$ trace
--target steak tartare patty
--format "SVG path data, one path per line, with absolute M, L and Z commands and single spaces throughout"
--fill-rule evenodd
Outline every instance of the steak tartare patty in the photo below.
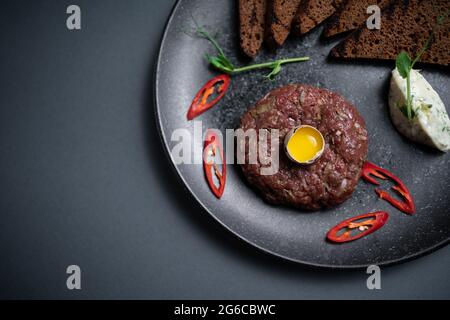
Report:
M 241 165 L 245 177 L 252 186 L 259 190 L 265 199 L 270 203 L 287 205 L 309 210 L 316 210 L 323 208 L 336 206 L 349 198 L 352 194 L 360 178 L 362 165 L 366 159 L 368 151 L 368 139 L 364 120 L 353 105 L 338 94 L 328 90 L 301 84 L 293 84 L 273 90 L 246 112 L 241 119 L 241 128 L 245 131 L 251 129 L 279 130 L 279 170 L 271 175 L 262 175 L 260 169 L 264 166 L 258 157 L 257 163 L 249 164 L 249 138 L 241 146 L 245 146 L 245 164 Z M 284 152 L 283 141 L 289 130 L 300 125 L 309 125 L 318 129 L 322 134 L 325 140 L 325 148 L 322 156 L 312 164 L 305 166 L 297 164 L 290 160 Z M 271 134 L 267 134 L 267 139 L 269 147 Z

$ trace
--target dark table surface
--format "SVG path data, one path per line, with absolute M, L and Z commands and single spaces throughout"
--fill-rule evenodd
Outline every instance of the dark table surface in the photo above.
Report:
M 286 299 L 355 298 L 450 298 L 450 247 L 446 247 L 422 258 L 382 269 L 382 290 L 367 290 L 365 270 L 350 271 L 317 269 L 294 264 L 261 252 L 240 240 L 224 229 L 197 204 L 180 183 L 164 153 L 154 118 L 153 93 L 153 68 L 165 24 L 175 0 L 83 0 L 74 1 L 9 1 L 0 12 L 0 151 L 0 298 L 141 298 L 156 299 L 255 298 Z M 66 7 L 71 4 L 80 5 L 82 13 L 82 30 L 69 32 L 66 27 Z M 66 267 L 73 264 L 80 265 L 82 289 L 70 291 L 66 287 Z

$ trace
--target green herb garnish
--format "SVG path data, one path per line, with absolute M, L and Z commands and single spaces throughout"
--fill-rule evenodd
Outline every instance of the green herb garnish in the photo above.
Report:
M 407 106 L 407 104 L 404 104 L 399 107 L 401 112 L 403 113 L 403 115 L 409 119 L 413 119 L 415 116 L 415 111 L 411 108 L 410 110 Z
M 434 36 L 437 26 L 442 25 L 450 12 L 446 13 L 438 16 L 436 24 L 433 29 L 430 35 L 423 48 L 419 52 L 416 57 L 412 60 L 407 52 L 403 51 L 397 56 L 396 61 L 396 67 L 399 73 L 403 79 L 406 79 L 406 83 L 407 95 L 406 104 L 400 108 L 403 114 L 410 120 L 414 118 L 415 114 L 412 108 L 412 103 L 413 97 L 411 93 L 411 81 L 410 77 L 411 71 L 416 63 L 420 60 L 421 57 L 429 47 Z
M 214 46 L 217 51 L 217 55 L 213 56 L 208 54 L 207 53 L 206 58 L 211 65 L 215 68 L 225 73 L 232 75 L 244 72 L 260 69 L 271 69 L 270 73 L 268 73 L 265 77 L 272 80 L 281 72 L 282 65 L 290 63 L 302 62 L 307 61 L 311 58 L 307 57 L 299 57 L 295 58 L 281 59 L 263 63 L 255 64 L 250 65 L 242 67 L 235 67 L 231 62 L 225 55 L 223 50 L 215 39 L 207 32 L 201 27 L 197 27 L 196 33 L 200 36 L 206 39 Z
M 406 86 L 407 94 L 406 105 L 401 106 L 401 110 L 404 115 L 410 120 L 413 118 L 411 88 L 410 73 L 412 69 L 413 65 L 410 56 L 404 50 L 396 57 L 396 67 L 401 77 L 406 80 Z

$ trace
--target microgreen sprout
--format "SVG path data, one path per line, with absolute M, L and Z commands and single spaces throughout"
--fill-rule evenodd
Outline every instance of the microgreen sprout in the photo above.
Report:
M 407 97 L 405 105 L 401 107 L 401 110 L 406 117 L 410 120 L 414 119 L 415 113 L 412 108 L 412 104 L 413 96 L 411 92 L 411 72 L 415 64 L 419 61 L 421 57 L 429 47 L 434 37 L 435 32 L 437 27 L 443 24 L 448 16 L 450 11 L 437 17 L 436 25 L 434 26 L 429 38 L 427 40 L 425 44 L 413 60 L 411 58 L 407 52 L 403 51 L 397 56 L 396 61 L 396 67 L 399 73 L 403 79 L 406 79 L 406 83 Z
M 197 27 L 196 33 L 201 37 L 206 39 L 213 45 L 218 54 L 214 55 L 207 54 L 206 58 L 210 65 L 221 71 L 228 74 L 233 75 L 244 72 L 260 69 L 269 69 L 270 71 L 265 77 L 268 79 L 273 80 L 281 71 L 283 65 L 285 64 L 301 62 L 307 61 L 311 58 L 307 57 L 302 57 L 282 59 L 261 63 L 253 64 L 241 67 L 235 67 L 231 62 L 226 56 L 223 50 L 218 43 L 207 31 L 200 27 Z

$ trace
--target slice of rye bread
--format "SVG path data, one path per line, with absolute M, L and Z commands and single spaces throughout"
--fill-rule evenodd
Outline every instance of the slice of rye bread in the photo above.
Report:
M 275 48 L 281 46 L 285 41 L 290 33 L 292 21 L 297 11 L 300 4 L 301 0 L 268 0 L 267 19 L 266 30 L 266 34 L 265 38 L 266 42 L 270 47 Z
M 342 4 L 336 12 L 330 19 L 323 33 L 324 37 L 329 37 L 358 28 L 362 23 L 364 23 L 369 16 L 367 13 L 367 8 L 372 5 L 378 5 L 382 11 L 388 5 L 397 0 L 347 0 Z
M 239 0 L 240 35 L 240 44 L 243 51 L 246 55 L 253 58 L 257 55 L 262 45 L 264 39 L 265 21 L 267 5 L 267 0 Z
M 423 62 L 450 66 L 450 20 L 448 16 L 450 9 L 450 0 L 398 0 L 383 11 L 381 17 L 381 30 L 370 30 L 364 24 L 331 50 L 330 55 L 334 57 L 347 58 L 380 59 L 389 59 L 394 60 L 402 50 L 407 51 L 413 59 L 425 45 L 431 34 L 434 27 L 435 29 L 434 37 L 428 48 L 419 61 Z M 437 25 L 437 18 L 448 13 L 441 25 Z
M 347 0 L 303 0 L 294 19 L 293 24 L 294 30 L 297 35 L 302 35 L 308 32 L 321 23 L 333 14 L 341 4 Z

